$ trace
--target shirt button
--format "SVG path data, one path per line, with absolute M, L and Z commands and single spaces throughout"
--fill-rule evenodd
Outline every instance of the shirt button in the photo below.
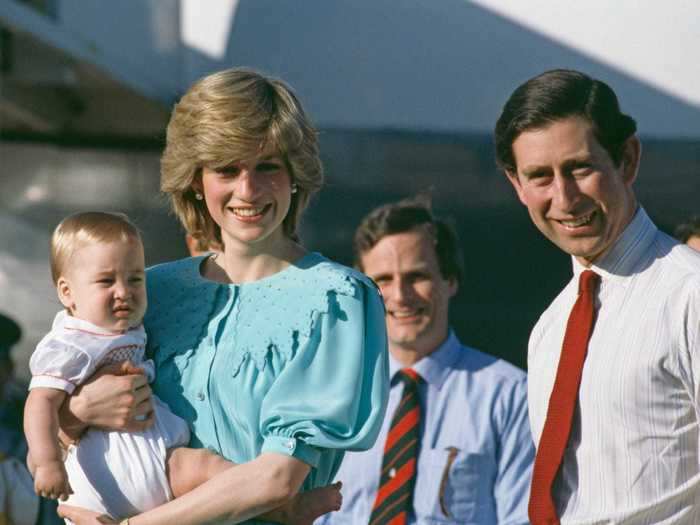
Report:
M 285 445 L 289 450 L 293 450 L 295 445 L 294 440 L 288 440 Z
M 396 475 L 397 472 L 395 468 L 391 468 L 388 474 L 389 476 L 389 478 L 393 479 Z
M 196 394 L 196 398 L 200 401 L 203 401 L 205 398 L 205 396 L 203 392 L 199 392 Z

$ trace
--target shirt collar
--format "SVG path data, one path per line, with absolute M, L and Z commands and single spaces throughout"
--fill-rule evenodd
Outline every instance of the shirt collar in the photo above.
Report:
M 82 332 L 100 336 L 106 336 L 115 337 L 127 334 L 134 334 L 138 336 L 144 331 L 142 324 L 131 328 L 124 332 L 113 332 L 93 324 L 91 322 L 71 316 L 64 310 L 60 310 L 56 315 L 53 322 L 52 329 L 61 329 L 75 330 Z
M 632 220 L 627 226 L 608 252 L 598 262 L 594 263 L 588 268 L 584 267 L 576 258 L 572 256 L 574 276 L 577 280 L 581 272 L 587 269 L 591 269 L 605 279 L 622 282 L 635 273 L 639 262 L 653 241 L 658 230 L 643 208 L 639 206 Z
M 411 368 L 415 370 L 427 384 L 434 386 L 439 390 L 442 386 L 454 363 L 458 359 L 461 348 L 461 344 L 452 330 L 450 330 L 447 338 L 437 349 L 414 364 Z M 396 373 L 404 368 L 390 353 L 390 376 L 393 384 Z

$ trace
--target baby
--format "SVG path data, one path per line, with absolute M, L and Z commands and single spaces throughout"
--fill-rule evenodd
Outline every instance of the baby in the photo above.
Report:
M 115 519 L 123 519 L 155 507 L 194 488 L 234 464 L 207 450 L 186 448 L 190 435 L 188 425 L 156 397 L 152 396 L 154 423 L 149 429 L 132 433 L 89 428 L 77 444 L 69 446 L 64 459 L 58 439 L 58 411 L 65 399 L 101 366 L 128 360 L 137 365 L 151 382 L 155 374 L 154 362 L 144 359 L 146 335 L 141 322 L 147 307 L 143 245 L 138 231 L 125 215 L 113 213 L 87 212 L 69 216 L 59 224 L 51 238 L 51 269 L 58 296 L 65 309 L 56 315 L 51 330 L 39 343 L 30 361 L 32 376 L 24 421 L 36 491 L 41 496 L 66 500 L 70 504 L 106 514 Z M 264 516 L 267 520 L 298 524 L 309 523 L 321 514 L 340 508 L 339 486 L 333 485 L 302 494 L 288 504 Z

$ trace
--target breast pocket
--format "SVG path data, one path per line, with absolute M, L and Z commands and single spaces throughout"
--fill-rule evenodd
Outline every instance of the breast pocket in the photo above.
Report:
M 414 498 L 414 505 L 419 522 L 440 524 L 447 523 L 486 523 L 493 514 L 492 491 L 493 483 L 494 461 L 490 455 L 463 451 L 449 447 L 444 449 L 432 449 L 421 452 L 418 467 L 418 478 Z

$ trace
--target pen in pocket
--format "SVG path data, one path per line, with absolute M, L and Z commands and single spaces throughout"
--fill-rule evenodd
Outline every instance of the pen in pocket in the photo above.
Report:
M 439 490 L 439 502 L 441 510 L 444 516 L 451 519 L 452 516 L 447 507 L 445 499 L 445 495 L 449 473 L 451 467 L 459 451 L 455 446 L 445 447 L 448 452 L 447 460 L 442 475 Z

